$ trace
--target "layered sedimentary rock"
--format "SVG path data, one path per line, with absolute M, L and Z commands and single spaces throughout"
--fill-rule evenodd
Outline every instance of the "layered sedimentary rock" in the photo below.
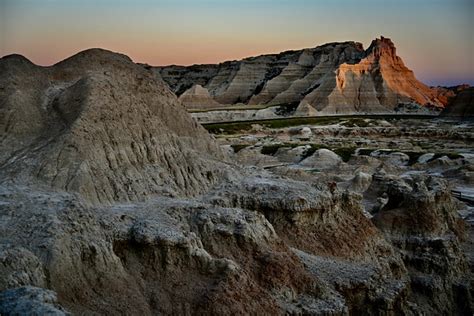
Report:
M 467 88 L 463 90 L 455 97 L 452 100 L 447 106 L 445 110 L 441 114 L 442 116 L 457 117 L 474 117 L 474 87 L 470 87 L 472 88 Z
M 429 105 L 442 106 L 430 89 L 415 78 L 412 71 L 405 67 L 401 58 L 397 56 L 395 46 L 389 39 L 383 38 L 374 40 L 366 51 L 364 58 L 355 64 L 347 63 L 340 64 L 335 73 L 330 75 L 320 87 L 307 95 L 303 100 L 312 105 L 318 110 L 324 113 L 344 113 L 363 112 L 367 113 L 384 112 L 395 109 L 400 104 L 413 102 L 422 105 Z
M 180 95 L 179 100 L 187 109 L 203 109 L 215 107 L 218 107 L 220 104 L 212 99 L 207 89 L 199 85 L 195 85 L 187 90 L 182 94 Z
M 330 185 L 291 180 L 255 167 L 245 168 L 233 163 L 220 150 L 213 138 L 192 119 L 181 104 L 151 69 L 136 65 L 125 56 L 101 50 L 88 50 L 48 68 L 35 66 L 19 55 L 0 59 L 1 104 L 0 174 L 0 313 L 8 315 L 30 311 L 34 314 L 119 314 L 166 315 L 293 314 L 298 315 L 409 314 L 414 310 L 431 312 L 412 281 L 404 247 L 394 244 L 392 234 L 406 230 L 405 222 L 390 221 L 390 216 L 373 221 L 365 215 L 360 195 Z M 426 218 L 438 217 L 432 236 L 448 233 L 457 218 L 451 211 L 448 198 L 419 200 Z M 450 282 L 462 274 L 462 254 L 454 252 L 456 259 L 441 251 L 435 258 L 453 263 L 433 273 Z M 446 285 L 433 292 L 434 297 L 446 305 L 445 311 L 463 310 Z M 325 166 L 345 167 L 334 153 L 320 150 L 313 157 L 312 167 L 325 155 Z M 401 203 L 398 212 L 418 219 L 410 205 Z M 436 184 L 427 184 L 428 197 L 438 193 Z M 309 128 L 294 131 L 305 138 L 313 134 Z M 300 148 L 287 156 L 298 155 L 302 159 L 308 153 Z M 247 148 L 240 151 L 249 158 L 257 149 Z M 424 231 L 426 225 L 418 222 L 414 232 Z M 403 192 L 408 201 L 412 191 Z M 468 285 L 459 288 L 465 295 Z
M 158 71 L 174 92 L 179 95 L 197 83 L 207 89 L 214 100 L 224 105 L 239 103 L 272 105 L 299 102 L 302 108 L 297 110 L 298 115 L 306 114 L 311 115 L 315 113 L 309 106 L 320 112 L 329 114 L 365 112 L 370 113 L 381 113 L 395 110 L 400 105 L 413 103 L 423 106 L 442 107 L 443 103 L 437 99 L 437 93 L 417 80 L 412 71 L 408 69 L 397 55 L 395 47 L 390 39 L 382 37 L 373 41 L 367 50 L 363 49 L 362 44 L 354 42 L 332 43 L 313 48 L 255 57 L 213 65 L 175 66 L 157 67 Z

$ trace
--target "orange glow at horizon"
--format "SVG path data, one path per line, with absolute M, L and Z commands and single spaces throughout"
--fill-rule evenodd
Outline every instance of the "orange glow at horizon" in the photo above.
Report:
M 97 47 L 126 54 L 135 61 L 152 65 L 186 65 L 223 62 L 247 57 L 317 46 L 330 42 L 338 42 L 351 40 L 362 42 L 366 48 L 374 38 L 383 35 L 392 39 L 396 45 L 398 54 L 419 79 L 429 84 L 459 82 L 474 84 L 474 31 L 474 23 L 470 16 L 474 7 L 473 1 L 464 0 L 421 0 L 416 2 L 405 0 L 387 0 L 382 7 L 373 5 L 373 0 L 343 0 L 325 1 L 289 0 L 172 0 L 114 0 L 70 0 L 66 1 L 0 0 L 0 56 L 18 52 L 40 66 L 51 65 L 85 49 Z

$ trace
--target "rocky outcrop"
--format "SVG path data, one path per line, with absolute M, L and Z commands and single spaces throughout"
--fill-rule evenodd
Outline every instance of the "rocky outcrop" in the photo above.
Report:
M 179 100 L 187 109 L 205 109 L 209 108 L 218 107 L 220 104 L 213 100 L 206 89 L 199 85 L 195 85 L 187 90 L 182 94 L 180 95 Z
M 410 314 L 416 311 L 431 313 L 436 307 L 448 313 L 453 311 L 472 312 L 468 304 L 461 306 L 456 298 L 470 303 L 469 284 L 458 281 L 466 270 L 462 253 L 456 249 L 463 232 L 444 187 L 433 180 L 417 185 L 406 180 L 386 181 L 360 174 L 359 179 L 345 178 L 362 193 L 368 185 L 369 199 L 385 198 L 373 211 L 372 220 L 363 207 L 360 194 L 344 190 L 318 170 L 306 170 L 307 182 L 280 177 L 255 165 L 270 169 L 274 163 L 294 166 L 315 150 L 313 146 L 277 151 L 279 144 L 263 152 L 261 145 L 227 148 L 228 154 L 252 166 L 244 167 L 231 162 L 214 139 L 194 121 L 153 70 L 133 64 L 127 56 L 96 49 L 85 51 L 51 67 L 37 67 L 19 55 L 0 59 L 1 104 L 0 171 L 0 308 L 1 314 L 78 314 L 205 315 L 290 314 L 295 315 Z M 309 157 L 310 165 L 328 170 L 350 168 L 334 153 L 324 149 Z M 290 129 L 289 134 L 299 140 L 322 136 L 313 129 L 302 126 Z M 297 59 L 301 66 L 311 62 L 310 55 Z M 437 300 L 432 306 L 426 304 L 426 292 Z M 424 247 L 421 260 L 412 245 Z M 414 236 L 423 238 L 419 244 L 410 243 Z M 253 130 L 261 132 L 264 127 L 255 125 Z M 404 244 L 396 243 L 400 234 Z
M 460 85 L 448 87 L 439 86 L 430 88 L 436 93 L 436 97 L 445 107 L 449 105 L 452 101 L 461 91 L 470 87 L 468 84 L 462 84 Z
M 54 290 L 61 305 L 74 314 L 127 314 L 140 312 L 145 315 L 158 314 L 182 314 L 205 313 L 210 314 L 282 312 L 290 308 L 297 311 L 303 308 L 310 310 L 330 299 L 325 293 L 324 285 L 306 272 L 302 264 L 287 246 L 283 244 L 263 215 L 252 211 L 221 208 L 191 201 L 161 198 L 148 200 L 144 203 L 120 204 L 109 207 L 89 207 L 70 194 L 32 190 L 27 187 L 0 187 L 2 220 L 0 228 L 3 243 L 11 243 L 9 252 L 2 251 L 1 280 L 16 280 L 15 286 L 45 286 Z M 35 280 L 36 269 L 15 265 L 13 249 L 25 249 L 29 249 L 31 257 L 40 262 L 41 273 L 48 276 L 45 284 Z M 8 289 L 0 295 L 0 302 L 7 311 L 19 310 L 11 307 L 24 305 L 24 295 L 15 294 L 16 300 Z M 56 305 L 54 292 L 46 291 L 49 298 L 44 302 Z M 39 299 L 30 296 L 30 305 Z
M 304 167 L 310 168 L 314 168 L 319 170 L 323 170 L 330 169 L 334 168 L 341 163 L 342 163 L 342 159 L 336 154 L 330 150 L 322 148 L 324 149 L 319 149 L 315 151 L 312 155 L 302 160 L 299 164 Z
M 19 288 L 6 290 L 0 294 L 0 313 L 3 315 L 40 315 L 63 316 L 70 315 L 61 307 L 57 301 L 57 297 L 54 291 L 28 286 Z
M 316 116 L 318 115 L 318 111 L 312 106 L 307 102 L 303 101 L 301 102 L 300 102 L 294 114 L 296 116 L 303 116 L 301 117 L 310 116 Z
M 452 199 L 444 181 L 432 177 L 420 176 L 408 177 L 404 179 L 380 173 L 374 175 L 372 184 L 365 196 L 373 195 L 375 191 L 386 195 L 386 202 L 379 210 L 375 210 L 373 222 L 401 252 L 405 264 L 408 269 L 414 294 L 413 300 L 419 302 L 419 311 L 434 313 L 466 315 L 472 312 L 470 288 L 467 263 L 460 244 L 465 237 L 465 229 L 464 224 L 458 216 L 456 203 Z
M 238 121 L 257 120 L 277 118 L 281 118 L 279 107 L 274 106 L 266 108 L 260 109 L 210 109 L 202 111 L 193 111 L 191 114 L 193 118 L 202 124 L 209 123 L 216 123 L 224 121 Z
M 448 104 L 446 108 L 441 114 L 442 116 L 453 117 L 474 117 L 474 87 L 470 87 L 472 88 L 467 88 L 463 90 Z
M 0 155 L 1 177 L 33 182 L 40 182 L 61 189 L 78 192 L 93 202 L 108 202 L 122 200 L 138 200 L 155 193 L 173 195 L 195 195 L 217 181 L 221 172 L 216 160 L 224 158 L 206 131 L 189 116 L 169 89 L 150 72 L 134 63 L 126 56 L 98 49 L 92 49 L 80 53 L 51 67 L 39 67 L 20 56 L 8 56 L 0 59 L 0 80 L 2 105 L 0 111 L 1 150 Z
M 296 111 L 298 115 L 365 113 L 382 113 L 394 111 L 398 106 L 411 103 L 434 108 L 442 108 L 444 104 L 437 99 L 438 93 L 418 81 L 411 70 L 406 67 L 400 57 L 396 56 L 396 49 L 390 39 L 382 37 L 373 41 L 367 50 L 363 49 L 362 44 L 353 42 L 332 43 L 304 50 L 284 52 L 280 54 L 266 55 L 214 65 L 196 65 L 188 67 L 176 66 L 157 67 L 158 71 L 174 92 L 179 95 L 191 87 L 198 84 L 208 89 L 213 99 L 223 105 L 246 103 L 251 105 L 262 104 L 276 105 L 300 102 L 300 107 Z
M 346 63 L 340 64 L 335 73 L 330 75 L 320 87 L 307 95 L 303 100 L 325 113 L 349 113 L 358 112 L 371 113 L 384 112 L 395 109 L 399 104 L 412 102 L 422 105 L 428 105 L 443 106 L 440 102 L 436 100 L 433 93 L 428 87 L 416 80 L 412 71 L 406 68 L 401 58 L 397 56 L 394 44 L 387 38 L 382 37 L 373 41 L 370 47 L 366 50 L 364 58 L 354 64 Z

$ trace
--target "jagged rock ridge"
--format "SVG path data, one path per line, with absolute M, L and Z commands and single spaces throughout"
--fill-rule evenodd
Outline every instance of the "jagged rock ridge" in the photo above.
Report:
M 363 49 L 362 44 L 354 42 L 332 43 L 313 48 L 248 58 L 238 61 L 225 62 L 217 65 L 169 66 L 156 68 L 161 76 L 178 96 L 194 85 L 200 85 L 208 90 L 214 100 L 224 105 L 240 103 L 255 104 L 287 104 L 297 102 L 306 109 L 298 112 L 309 113 L 308 105 L 323 113 L 385 112 L 392 111 L 399 105 L 413 103 L 424 106 L 439 107 L 444 105 L 436 98 L 437 93 L 417 80 L 412 71 L 408 69 L 397 55 L 395 47 L 390 39 L 382 37 L 375 39 L 367 50 Z

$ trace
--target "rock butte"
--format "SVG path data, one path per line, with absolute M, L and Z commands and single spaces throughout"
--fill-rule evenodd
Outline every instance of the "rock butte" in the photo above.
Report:
M 457 213 L 458 205 L 451 196 L 444 180 L 428 175 L 401 176 L 386 174 L 385 169 L 398 169 L 373 157 L 372 178 L 364 177 L 350 182 L 364 195 L 330 185 L 284 177 L 253 166 L 245 167 L 222 151 L 214 138 L 192 119 L 180 102 L 153 70 L 133 63 L 127 56 L 94 48 L 77 54 L 51 67 L 40 67 L 17 55 L 0 58 L 0 281 L 0 314 L 130 314 L 152 315 L 305 314 L 324 315 L 472 314 L 472 278 L 460 245 L 465 236 L 464 223 Z M 263 57 L 269 63 L 242 63 L 234 73 L 234 79 L 242 76 L 245 69 L 260 79 L 259 67 L 269 77 L 278 78 L 267 65 L 281 62 L 281 73 L 291 77 L 305 71 L 317 76 L 329 76 L 325 71 L 347 62 L 384 55 L 374 48 L 372 57 L 366 56 L 359 44 L 332 44 L 302 53 L 293 52 Z M 219 90 L 219 84 L 200 82 L 216 99 L 237 101 L 241 94 L 251 101 L 254 81 L 231 80 L 227 89 Z M 308 159 L 310 166 L 348 168 L 335 154 L 321 149 Z M 344 83 L 333 74 L 334 89 L 343 89 L 351 84 L 347 78 L 350 67 L 345 70 Z M 278 155 L 304 157 L 309 154 L 302 148 Z M 270 102 L 273 98 L 272 83 L 261 97 Z M 362 200 L 371 202 L 372 217 L 365 214 Z M 314 134 L 307 128 L 300 131 L 306 138 Z M 251 148 L 242 151 L 244 158 L 251 158 Z M 326 157 L 324 164 L 317 164 L 317 157 Z
M 253 105 L 273 105 L 299 103 L 301 108 L 296 111 L 300 114 L 314 114 L 384 113 L 392 111 L 399 106 L 412 103 L 433 108 L 442 108 L 447 100 L 444 91 L 431 89 L 416 79 L 412 71 L 408 69 L 397 55 L 395 47 L 390 39 L 382 37 L 373 41 L 367 50 L 363 49 L 362 44 L 355 42 L 332 43 L 312 48 L 247 58 L 240 61 L 230 61 L 219 64 L 185 66 L 168 66 L 155 68 L 176 94 L 180 95 L 197 84 L 207 89 L 213 100 L 223 105 L 242 103 Z M 196 107 L 200 107 L 202 96 L 196 95 Z M 186 103 L 192 103 L 192 94 L 186 93 Z M 443 94 L 442 101 L 437 98 Z

